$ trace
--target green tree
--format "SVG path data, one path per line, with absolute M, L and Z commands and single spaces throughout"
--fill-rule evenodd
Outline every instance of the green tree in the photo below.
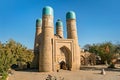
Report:
M 5 43 L 4 44 L 0 42 L 0 73 L 2 73 L 4 79 L 5 77 L 6 76 L 8 71 L 13 64 L 17 64 L 17 66 L 20 62 L 21 65 L 28 63 L 30 64 L 32 62 L 34 55 L 31 50 L 29 50 L 24 46 L 22 44 L 18 43 L 11 39 Z
M 116 45 L 111 43 L 112 42 L 104 42 L 106 43 L 94 44 L 89 46 L 89 49 L 87 49 L 88 51 L 97 55 L 101 57 L 101 62 L 104 63 L 106 62 L 110 64 L 112 60 L 112 59 L 116 58 L 116 57 L 115 53 L 119 50 L 116 50 Z M 88 45 L 88 44 L 87 43 L 87 45 Z

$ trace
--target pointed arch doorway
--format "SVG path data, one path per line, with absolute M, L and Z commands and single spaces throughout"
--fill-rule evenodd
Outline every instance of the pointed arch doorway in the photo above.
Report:
M 53 56 L 52 61 L 53 59 L 53 71 L 56 71 L 61 69 L 68 70 L 74 70 L 74 62 L 75 64 L 74 59 L 75 61 L 74 56 L 74 44 L 73 46 L 74 40 L 70 39 L 65 40 L 67 39 L 55 39 L 54 41 Z
M 67 70 L 71 70 L 71 66 L 72 58 L 71 51 L 69 50 L 70 49 L 65 46 L 62 46 L 60 49 L 61 54 L 60 52 L 61 57 L 60 55 L 61 58 L 59 63 L 60 69 Z
M 62 61 L 58 64 L 60 65 L 60 69 L 67 70 L 67 67 L 65 61 Z

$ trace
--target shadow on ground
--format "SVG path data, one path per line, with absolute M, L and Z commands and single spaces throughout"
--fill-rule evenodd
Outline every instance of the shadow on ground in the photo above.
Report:
M 19 71 L 26 72 L 39 72 L 38 69 L 15 69 L 15 71 Z

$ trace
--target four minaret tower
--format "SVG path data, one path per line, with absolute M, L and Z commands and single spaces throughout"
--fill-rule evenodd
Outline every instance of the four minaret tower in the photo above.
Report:
M 36 32 L 35 39 L 34 48 L 34 52 L 37 57 L 36 58 L 36 66 L 40 67 L 39 68 L 39 71 L 42 72 L 50 72 L 54 70 L 52 69 L 54 65 L 53 64 L 52 58 L 54 58 L 53 55 L 54 57 L 53 53 L 54 53 L 53 49 L 54 35 L 54 25 L 53 21 L 54 17 L 53 9 L 51 7 L 47 6 L 43 8 L 42 15 L 42 21 L 41 19 L 37 19 L 36 22 Z M 74 54 L 75 60 L 73 62 L 73 66 L 75 70 L 78 70 L 80 67 L 80 54 L 79 54 L 80 52 L 78 42 L 77 30 L 76 25 L 76 16 L 74 12 L 72 11 L 71 11 L 66 14 L 67 30 L 67 39 L 71 39 L 74 40 Z M 56 23 L 56 35 L 57 35 L 62 39 L 64 38 L 63 33 L 63 24 L 61 20 L 59 18 L 58 21 Z

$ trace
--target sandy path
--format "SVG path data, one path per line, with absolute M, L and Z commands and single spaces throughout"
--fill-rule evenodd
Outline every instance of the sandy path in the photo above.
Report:
M 59 72 L 43 73 L 45 72 L 39 73 L 41 72 L 29 72 L 25 71 L 27 72 L 23 71 L 14 71 L 14 74 L 9 77 L 9 80 L 45 80 L 48 74 L 53 75 L 51 76 L 56 76 L 57 78 L 57 80 L 60 80 L 60 76 L 62 79 L 64 76 L 64 80 L 120 80 L 120 71 L 106 71 L 106 75 L 101 75 L 100 72 L 102 71 L 98 70 L 84 70 L 74 71 L 70 71 L 60 70 Z

